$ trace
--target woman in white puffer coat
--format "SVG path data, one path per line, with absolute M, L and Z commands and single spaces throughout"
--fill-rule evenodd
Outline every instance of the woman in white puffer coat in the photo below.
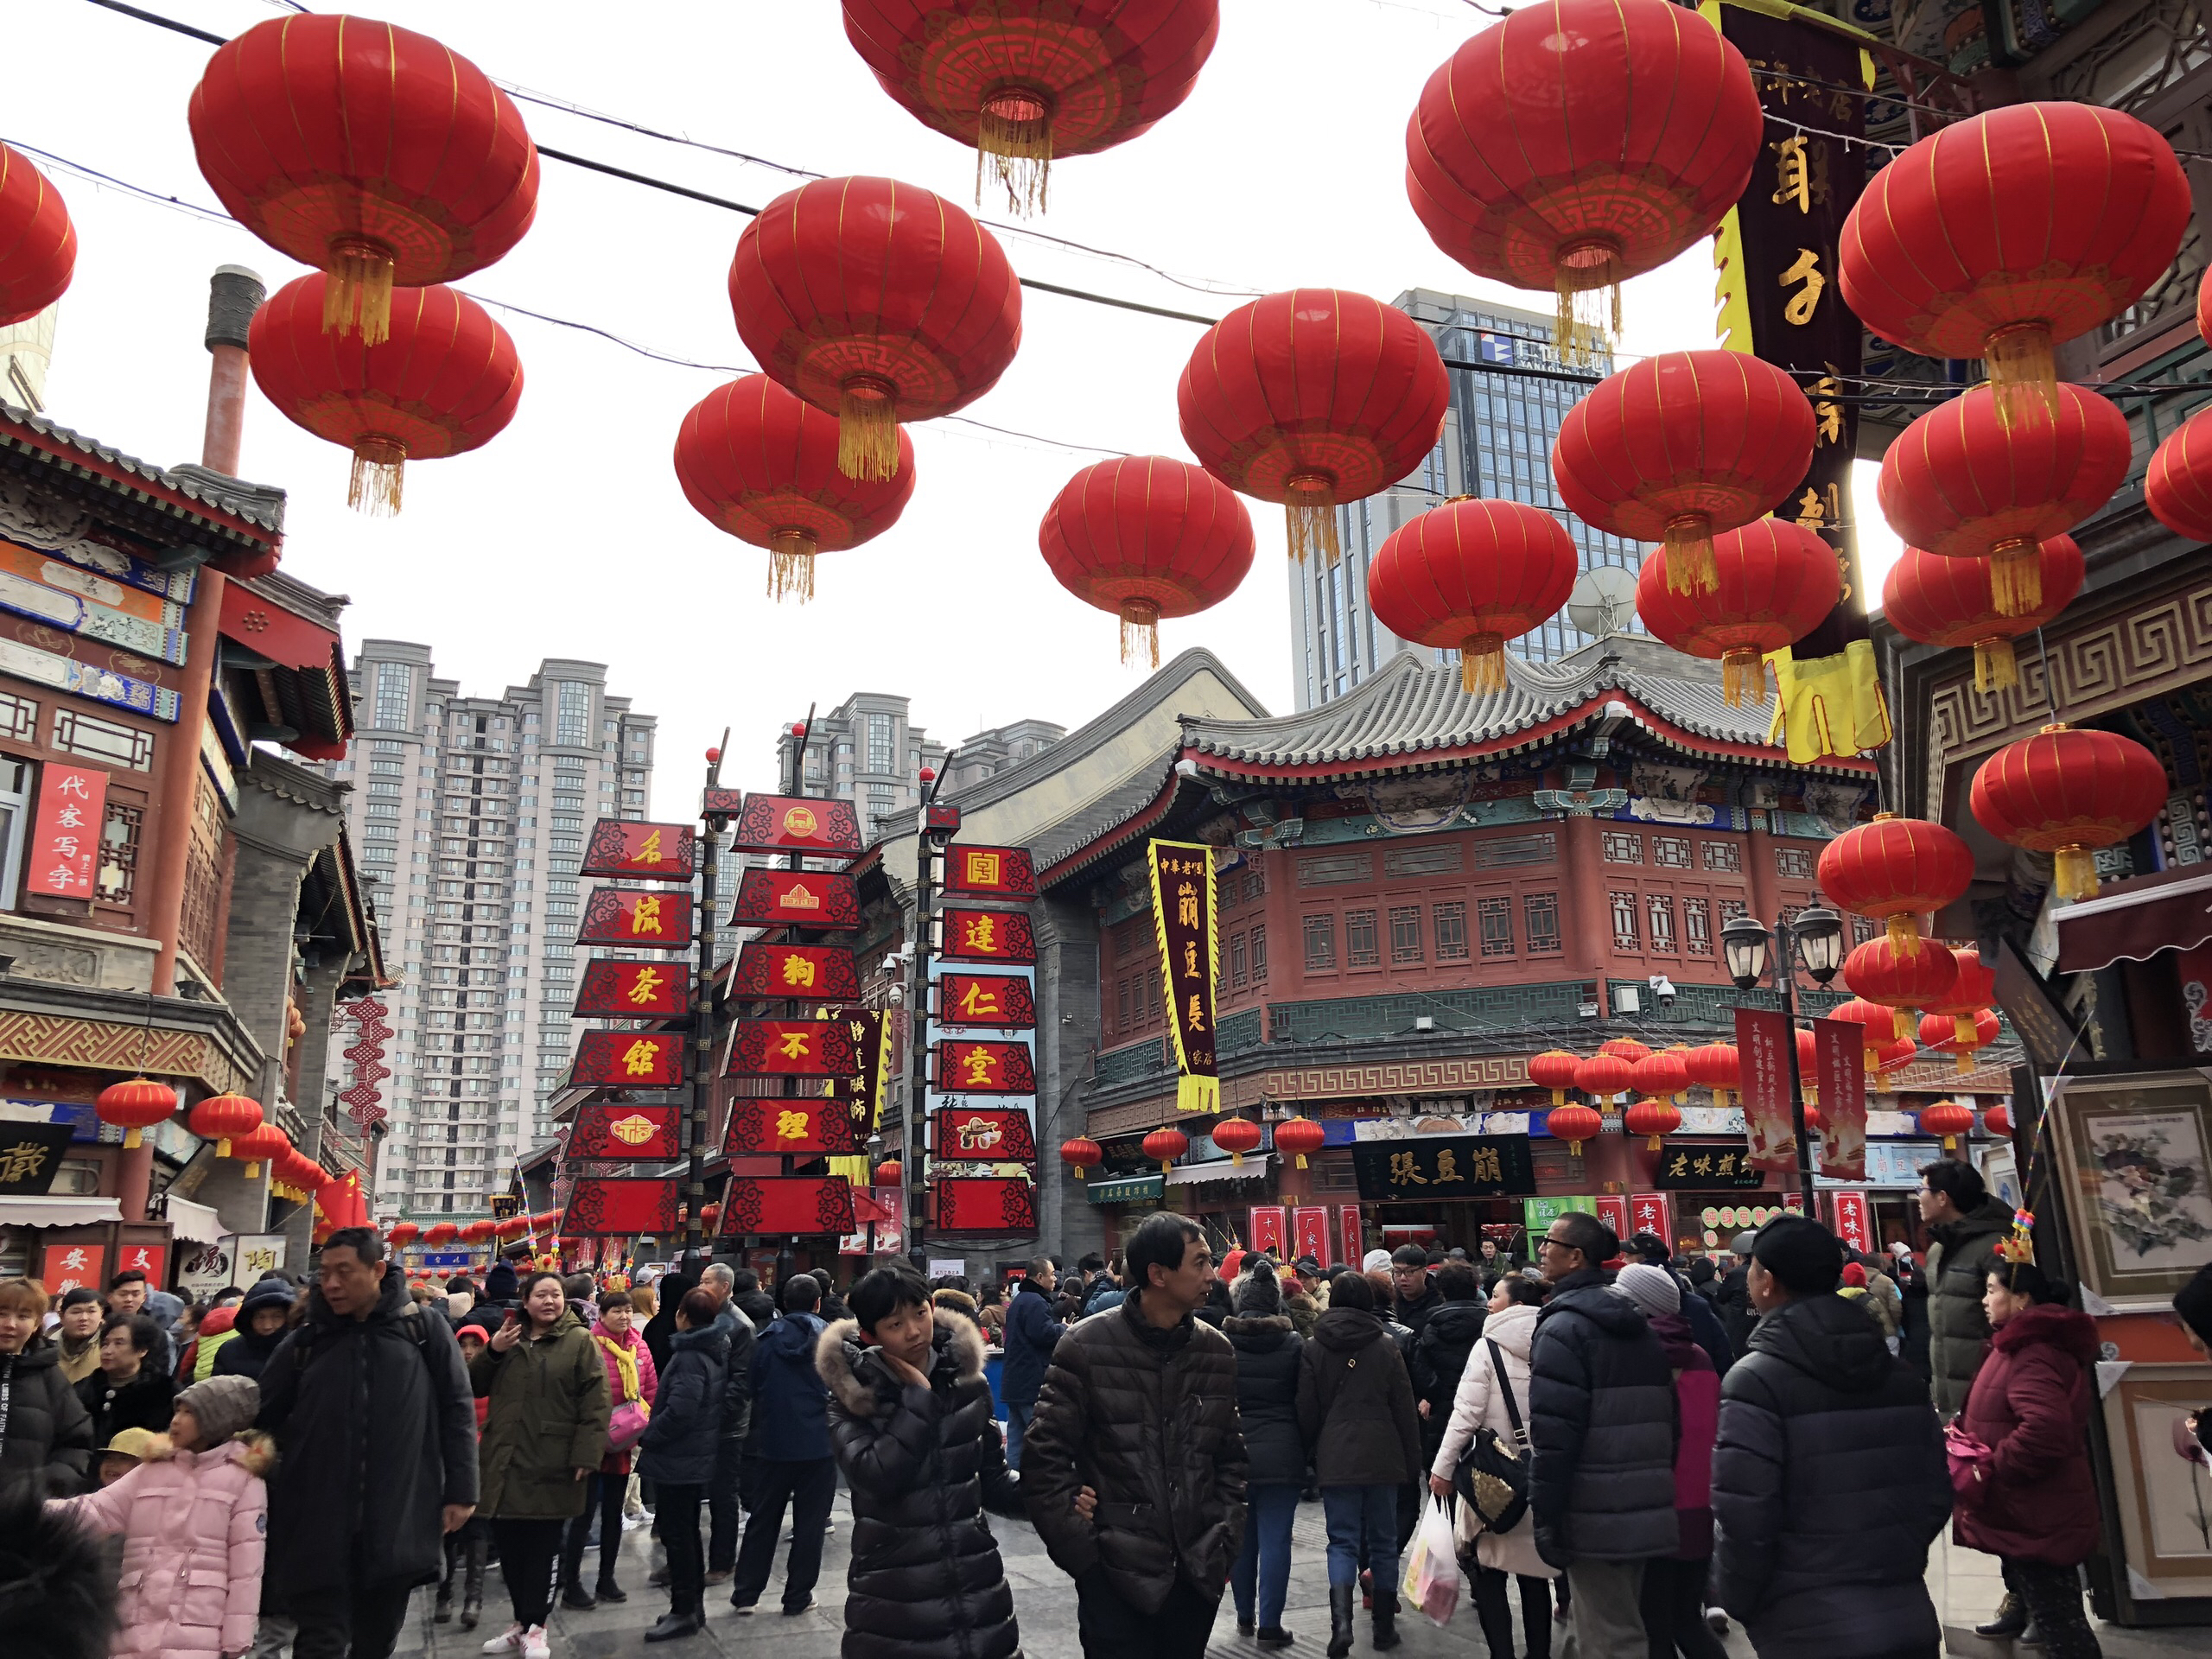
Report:
M 1430 1490 L 1440 1497 L 1452 1494 L 1453 1477 L 1478 1429 L 1487 1427 L 1510 1446 L 1516 1440 L 1511 1415 L 1497 1381 L 1501 1364 L 1522 1424 L 1528 1425 L 1531 1347 L 1545 1289 L 1535 1281 L 1513 1273 L 1500 1279 L 1494 1288 L 1482 1335 L 1469 1354 L 1430 1477 Z M 1469 1573 L 1471 1597 L 1491 1652 L 1503 1659 L 1513 1656 L 1512 1624 L 1507 1594 L 1508 1575 L 1518 1579 L 1528 1659 L 1548 1659 L 1552 1610 L 1548 1582 L 1557 1573 L 1536 1551 L 1533 1509 L 1510 1532 L 1500 1535 L 1483 1529 L 1470 1504 L 1459 1503 L 1457 1529 L 1462 1565 Z

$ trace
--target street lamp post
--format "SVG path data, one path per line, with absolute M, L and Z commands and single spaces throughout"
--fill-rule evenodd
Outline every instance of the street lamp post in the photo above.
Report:
M 1794 919 L 1777 919 L 1771 931 L 1759 919 L 1745 914 L 1730 921 L 1720 930 L 1723 950 L 1731 977 L 1740 990 L 1755 989 L 1771 965 L 1789 1029 L 1786 1050 L 1800 1190 L 1810 1216 L 1813 1204 L 1813 1170 L 1796 1036 L 1796 967 L 1801 965 L 1823 988 L 1832 980 L 1840 965 L 1842 934 L 1840 918 L 1832 910 L 1816 906 L 1800 912 Z

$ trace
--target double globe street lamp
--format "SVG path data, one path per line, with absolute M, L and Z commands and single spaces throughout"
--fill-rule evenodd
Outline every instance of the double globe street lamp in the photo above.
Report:
M 1780 995 L 1789 1033 L 1784 1044 L 1797 1157 L 1799 1191 L 1804 1195 L 1808 1214 L 1812 1211 L 1813 1172 L 1796 1036 L 1796 967 L 1800 967 L 1823 988 L 1834 978 L 1842 960 L 1843 927 L 1838 912 L 1816 905 L 1777 922 L 1772 927 L 1747 913 L 1728 921 L 1719 931 L 1727 970 L 1738 990 L 1756 989 L 1772 967 L 1775 988 Z

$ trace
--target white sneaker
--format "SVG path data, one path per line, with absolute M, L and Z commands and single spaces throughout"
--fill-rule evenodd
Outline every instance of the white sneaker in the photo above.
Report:
M 525 1630 L 520 1624 L 513 1624 L 499 1635 L 482 1643 L 481 1651 L 487 1654 L 498 1654 L 520 1650 L 525 1646 Z
M 524 1632 L 520 1644 L 524 1659 L 550 1659 L 550 1645 L 545 1627 L 533 1624 Z

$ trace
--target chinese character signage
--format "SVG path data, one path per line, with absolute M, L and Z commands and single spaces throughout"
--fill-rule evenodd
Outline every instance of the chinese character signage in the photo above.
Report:
M 731 1178 L 723 1198 L 719 1230 L 725 1238 L 753 1235 L 845 1235 L 855 1229 L 852 1190 L 849 1180 L 838 1176 L 741 1177 Z
M 948 894 L 1028 900 L 1038 896 L 1034 872 L 1029 854 L 1025 849 L 955 844 L 946 850 L 944 870 L 944 890 Z
M 88 899 L 95 898 L 108 775 L 98 767 L 49 763 L 43 768 L 38 804 L 31 838 L 22 855 L 22 885 L 26 891 Z
M 689 945 L 692 938 L 692 900 L 688 893 L 627 891 L 601 887 L 589 895 L 576 939 L 577 944 L 640 946 L 658 949 L 679 949 Z
M 569 1161 L 589 1160 L 606 1161 L 665 1160 L 678 1156 L 681 1108 L 667 1104 L 588 1103 L 578 1109 L 563 1156 Z
M 639 823 L 601 818 L 595 823 L 579 872 L 585 876 L 634 878 L 688 882 L 693 877 L 696 852 L 696 831 L 690 824 Z
M 1017 912 L 987 911 L 950 906 L 942 911 L 943 937 L 939 955 L 949 960 L 1033 965 L 1037 959 L 1034 936 L 1028 916 Z
M 855 1119 L 865 1132 L 880 1125 L 882 1107 L 887 1091 L 893 1046 L 889 1039 L 888 1017 L 884 1011 L 852 1009 L 842 1015 L 855 1054 L 855 1068 L 849 1082 L 836 1085 L 838 1091 L 855 1102 Z
M 1018 976 L 947 971 L 933 982 L 938 1001 L 934 1014 L 938 1022 L 946 1026 L 1032 1030 L 1037 1023 L 1033 988 L 1030 981 Z
M 1288 1210 L 1284 1205 L 1258 1205 L 1250 1207 L 1249 1214 L 1249 1240 L 1247 1247 L 1249 1251 L 1267 1254 L 1280 1262 L 1284 1260 L 1288 1230 Z
M 1341 1253 L 1338 1259 L 1344 1265 L 1357 1267 L 1363 1256 L 1365 1246 L 1362 1209 L 1357 1205 L 1341 1205 L 1337 1206 Z
M 851 1078 L 859 1073 L 859 1058 L 855 1052 L 849 1024 L 842 1020 L 741 1020 L 733 1034 L 726 1077 L 768 1076 Z
M 1671 1249 L 1672 1233 L 1672 1203 L 1665 1192 L 1631 1193 L 1630 1203 L 1631 1236 L 1647 1234 L 1669 1242 Z
M 1355 1143 L 1351 1152 L 1360 1196 L 1370 1200 L 1484 1198 L 1525 1195 L 1536 1190 L 1528 1137 L 1524 1136 L 1426 1135 L 1405 1139 Z
M 1732 1143 L 1686 1147 L 1672 1143 L 1665 1147 L 1657 1161 L 1653 1178 L 1656 1185 L 1664 1190 L 1762 1190 L 1766 1185 L 1767 1171 L 1752 1161 L 1745 1147 Z M 1794 1168 L 1794 1149 L 1789 1166 Z
M 1790 1077 L 1795 1039 L 1789 1019 L 1781 1012 L 1738 1007 L 1734 1015 L 1740 1061 L 1739 1095 L 1746 1124 L 1748 1162 L 1756 1169 L 1795 1170 L 1796 1160 Z
M 1824 1122 L 1817 1173 L 1834 1179 L 1859 1180 L 1866 1179 L 1866 1130 L 1864 1028 L 1849 1021 L 1818 1019 L 1813 1022 L 1818 1096 Z
M 156 1290 L 163 1286 L 169 1247 L 165 1243 L 123 1243 L 118 1249 L 116 1272 L 137 1271 L 146 1274 L 149 1286 Z
M 774 1098 L 746 1096 L 733 1102 L 723 1149 L 725 1156 L 785 1154 L 811 1157 L 827 1154 L 849 1155 L 863 1150 L 851 1104 L 844 1100 L 814 1096 Z
M 730 995 L 740 998 L 818 998 L 837 1001 L 856 999 L 860 994 L 854 953 L 842 947 L 773 944 L 756 939 L 743 944 L 730 983 Z
M 1325 1268 L 1332 1260 L 1328 1243 L 1327 1211 L 1324 1206 L 1306 1206 L 1294 1209 L 1292 1215 L 1294 1262 L 1309 1255 Z
M 1036 1081 L 1029 1046 L 1021 1042 L 963 1039 L 940 1043 L 936 1047 L 934 1087 L 941 1094 L 1028 1095 L 1035 1093 Z
M 1147 843 L 1153 905 L 1170 1033 L 1179 1071 L 1177 1104 L 1180 1110 L 1213 1112 L 1220 1109 L 1220 1092 L 1215 1053 L 1214 989 L 1217 975 L 1216 891 L 1211 849 L 1205 845 L 1154 841 Z
M 674 1177 L 643 1179 L 584 1176 L 576 1178 L 558 1229 L 560 1235 L 578 1236 L 652 1235 L 664 1238 L 673 1235 L 679 1227 L 677 1184 Z
M 1025 1177 L 991 1177 L 984 1178 L 938 1178 L 930 1182 L 934 1205 L 934 1225 L 939 1232 L 1034 1234 L 1037 1230 L 1033 1187 Z
M 747 798 L 734 825 L 734 848 L 747 850 L 813 852 L 833 855 L 857 855 L 864 846 L 854 803 L 845 800 L 755 794 Z
M 932 1116 L 934 1156 L 940 1162 L 1013 1163 L 1034 1164 L 1037 1155 L 1029 1116 L 1026 1110 L 961 1107 L 938 1109 Z
M 70 1122 L 0 1122 L 0 1197 L 42 1196 L 48 1194 L 73 1137 L 73 1127 Z
M 688 1013 L 690 997 L 690 969 L 685 963 L 595 959 L 587 963 L 571 1016 L 579 1019 L 644 1019 L 679 1017 Z
M 42 1251 L 40 1276 L 52 1299 L 58 1300 L 67 1291 L 81 1287 L 99 1290 L 105 1288 L 106 1249 L 103 1243 L 48 1243 Z
M 1852 1250 L 1865 1253 L 1873 1248 L 1870 1242 L 1872 1232 L 1867 1194 L 1857 1191 L 1829 1194 L 1834 1233 Z
M 569 1081 L 578 1087 L 650 1090 L 680 1086 L 684 1077 L 683 1049 L 686 1039 L 682 1034 L 594 1030 L 582 1033 Z
M 730 921 L 731 926 L 797 926 L 816 929 L 852 929 L 860 926 L 861 916 L 856 882 L 842 873 L 754 869 L 745 872 Z

